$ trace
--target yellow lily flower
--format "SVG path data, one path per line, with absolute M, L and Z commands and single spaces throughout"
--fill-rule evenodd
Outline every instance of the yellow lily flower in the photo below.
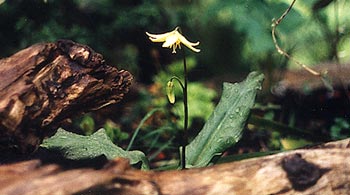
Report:
M 179 48 L 181 49 L 181 43 L 190 49 L 195 52 L 200 52 L 200 49 L 194 48 L 194 46 L 198 46 L 199 44 L 199 42 L 193 43 L 187 40 L 178 30 L 179 27 L 176 27 L 173 31 L 162 34 L 153 34 L 146 32 L 146 33 L 149 37 L 149 39 L 153 42 L 164 42 L 162 46 L 162 47 L 171 48 L 173 49 L 172 53 L 176 53 L 176 49 Z

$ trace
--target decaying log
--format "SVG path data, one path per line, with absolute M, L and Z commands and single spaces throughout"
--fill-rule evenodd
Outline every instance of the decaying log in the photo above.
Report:
M 124 159 L 117 159 L 110 162 L 102 169 L 84 168 L 65 170 L 54 164 L 41 165 L 39 160 L 35 160 L 0 166 L 0 194 L 4 195 L 25 194 L 41 195 L 68 194 L 107 194 L 130 195 L 211 195 L 224 194 L 247 195 L 265 195 L 269 194 L 282 195 L 304 195 L 308 194 L 337 195 L 349 194 L 350 190 L 350 139 L 333 142 L 311 148 L 301 149 L 268 156 L 196 169 L 158 172 L 154 171 L 140 171 L 129 167 L 128 162 Z
M 350 114 L 350 98 L 349 94 L 350 84 L 350 64 L 323 63 L 312 68 L 318 72 L 322 73 L 322 76 L 316 76 L 311 74 L 303 69 L 295 70 L 288 70 L 283 72 L 277 71 L 273 74 L 276 79 L 280 80 L 276 85 L 272 87 L 271 91 L 273 95 L 273 103 L 280 105 L 281 108 L 275 117 L 281 122 L 285 124 L 289 124 L 292 117 L 295 121 L 294 126 L 303 129 L 307 129 L 312 133 L 324 137 L 329 137 L 329 130 L 334 123 L 335 125 L 336 118 L 341 118 Z
M 279 97 L 283 97 L 292 93 L 296 93 L 301 95 L 305 95 L 311 91 L 324 90 L 330 90 L 326 87 L 330 87 L 325 84 L 321 77 L 313 75 L 303 69 L 296 70 L 289 70 L 282 73 L 278 72 L 279 76 L 275 75 L 277 77 L 281 77 L 281 79 L 274 87 L 273 85 L 272 91 L 274 95 Z M 325 74 L 326 77 L 330 82 L 331 87 L 336 88 L 341 88 L 346 87 L 350 85 L 350 80 L 349 76 L 350 70 L 350 64 L 339 64 L 333 63 L 335 64 L 323 64 L 313 67 L 314 70 L 323 74 Z
M 71 116 L 103 107 L 103 106 L 120 101 L 127 92 L 133 76 L 129 72 L 115 68 L 106 64 L 101 54 L 94 52 L 90 47 L 67 40 L 60 40 L 55 43 L 41 43 L 22 50 L 10 57 L 0 60 L 0 149 L 7 150 L 12 147 L 22 152 L 29 152 L 35 150 L 45 136 L 53 134 L 56 130 L 59 123 L 64 119 Z

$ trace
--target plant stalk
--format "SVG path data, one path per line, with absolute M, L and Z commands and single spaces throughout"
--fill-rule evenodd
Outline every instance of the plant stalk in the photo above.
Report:
M 185 51 L 186 50 L 182 49 L 183 53 L 184 74 L 184 81 L 183 94 L 184 112 L 184 125 L 182 143 L 181 162 L 181 168 L 184 169 L 186 168 L 186 147 L 188 140 L 188 104 L 187 86 L 188 78 L 187 67 Z

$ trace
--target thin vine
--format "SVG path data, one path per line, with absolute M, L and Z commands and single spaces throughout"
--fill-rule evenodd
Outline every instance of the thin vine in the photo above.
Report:
M 289 7 L 287 9 L 277 20 L 273 19 L 272 28 L 272 38 L 276 49 L 280 54 L 293 61 L 300 66 L 310 73 L 316 76 L 321 76 L 321 73 L 320 73 L 316 71 L 304 64 L 295 59 L 282 49 L 281 48 L 278 43 L 276 38 L 276 34 L 275 32 L 277 27 L 287 15 L 289 13 L 293 6 L 296 1 L 297 0 L 293 0 Z

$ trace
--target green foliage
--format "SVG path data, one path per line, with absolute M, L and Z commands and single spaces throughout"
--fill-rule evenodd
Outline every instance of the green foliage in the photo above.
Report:
M 159 109 L 154 109 L 152 110 L 146 114 L 139 124 L 134 133 L 127 148 L 127 150 L 130 150 L 132 146 L 134 143 L 134 141 L 140 130 L 143 125 L 147 119 L 151 117 L 155 112 L 161 110 Z
M 272 111 L 266 113 L 264 117 L 262 117 L 255 115 L 251 115 L 248 121 L 249 124 L 254 126 L 253 131 L 261 131 L 261 130 L 270 132 L 270 136 L 269 140 L 268 145 L 270 149 L 286 150 L 298 148 L 315 142 L 324 141 L 328 139 L 321 135 L 316 134 L 303 129 L 296 128 L 291 125 L 286 125 L 282 123 L 273 120 Z
M 247 68 L 249 65 L 262 63 L 271 57 L 271 53 L 275 53 L 275 48 L 271 38 L 271 20 L 277 17 L 287 8 L 288 4 L 284 2 L 276 1 L 266 1 L 252 0 L 254 1 L 238 0 L 221 1 L 219 0 L 206 0 L 201 2 L 199 7 L 201 18 L 200 22 L 203 27 L 203 31 L 204 37 L 209 36 L 213 41 L 203 45 L 203 52 L 207 51 L 206 55 L 211 57 L 203 57 L 211 63 L 214 59 L 220 68 L 223 64 L 223 71 L 227 70 L 227 66 L 232 68 L 236 66 L 236 70 Z M 300 14 L 293 9 L 287 17 L 287 25 L 281 26 L 281 34 L 290 37 L 293 32 L 297 31 L 303 20 Z M 231 58 L 223 57 L 230 52 Z M 279 60 L 279 56 L 273 60 Z M 223 59 L 217 59 L 221 57 Z
M 290 125 L 289 126 L 272 120 L 270 119 L 263 118 L 255 115 L 252 115 L 249 119 L 249 123 L 254 125 L 258 127 L 264 128 L 265 130 L 272 131 L 273 133 L 273 137 L 276 139 L 280 138 L 281 136 L 290 135 L 297 137 L 302 137 L 309 140 L 324 140 L 324 138 L 307 131 L 294 127 Z
M 176 152 L 176 142 L 168 141 L 174 139 L 178 133 L 178 127 L 177 127 L 174 115 L 167 110 L 167 99 L 165 95 L 165 89 L 158 86 L 158 84 L 151 85 L 156 88 L 156 94 L 150 92 L 145 88 L 141 88 L 138 95 L 139 99 L 130 108 L 130 114 L 121 117 L 120 121 L 125 124 L 125 129 L 129 129 L 130 139 L 127 143 L 127 150 L 132 149 L 138 149 L 144 151 L 148 155 L 150 160 L 154 159 L 154 154 L 161 152 L 172 153 Z M 177 156 L 166 156 L 169 158 L 174 158 Z
M 128 63 L 138 63 L 139 59 L 134 59 L 140 57 L 139 52 L 141 48 L 146 48 L 144 34 L 146 27 L 158 26 L 171 20 L 158 1 L 116 1 L 112 0 L 94 1 L 85 0 L 63 1 L 52 0 L 50 1 L 10 1 L 0 4 L 0 25 L 2 29 L 0 32 L 0 44 L 4 46 L 0 48 L 1 57 L 7 56 L 21 48 L 40 42 L 44 42 L 55 41 L 59 39 L 70 39 L 80 43 L 89 45 L 97 51 L 103 54 L 110 64 L 116 64 L 120 67 L 128 65 L 129 70 L 135 74 L 139 71 L 137 65 Z M 144 53 L 140 56 L 146 56 Z
M 119 147 L 113 144 L 107 135 L 104 129 L 101 129 L 89 136 L 84 136 L 68 132 L 62 129 L 58 129 L 55 135 L 45 140 L 41 146 L 50 150 L 60 152 L 65 158 L 75 160 L 92 159 L 104 155 L 108 159 L 113 159 L 117 157 L 121 157 L 128 158 L 131 164 L 135 164 L 142 161 L 142 168 L 147 169 L 149 168 L 147 159 L 144 154 L 140 151 L 126 151 Z
M 215 62 L 214 71 L 222 72 L 228 69 L 243 70 L 251 64 L 258 65 L 261 69 L 268 65 L 277 68 L 281 66 L 281 56 L 277 54 L 271 38 L 271 20 L 280 16 L 287 8 L 292 1 L 286 0 L 279 1 L 269 0 L 262 1 L 258 0 L 230 0 L 226 1 L 218 0 L 204 0 L 200 2 L 198 7 L 193 7 L 198 10 L 193 18 L 199 18 L 193 23 L 200 23 L 199 30 L 202 37 L 210 37 L 210 40 L 202 39 L 202 51 L 201 62 L 211 63 Z M 349 23 L 350 15 L 346 8 L 350 3 L 345 0 L 337 1 L 338 6 L 336 10 L 333 3 L 321 10 L 313 10 L 312 7 L 315 1 L 298 1 L 277 29 L 277 36 L 281 46 L 293 56 L 303 63 L 311 65 L 334 59 L 334 47 L 339 47 L 340 61 L 345 63 L 349 61 L 350 55 L 346 54 L 350 49 L 348 39 L 350 29 Z M 336 31 L 337 22 L 341 32 L 336 39 Z M 339 38 L 339 45 L 334 45 L 334 40 Z M 288 62 L 290 67 L 298 67 L 292 62 Z M 227 59 L 226 55 L 233 56 Z
M 216 96 L 216 92 L 213 90 L 206 87 L 201 83 L 197 82 L 192 82 L 188 83 L 188 92 L 189 94 L 188 99 L 189 107 L 188 105 L 189 113 L 189 125 L 191 125 L 193 121 L 194 118 L 199 118 L 204 120 L 204 121 L 208 119 L 212 111 L 215 107 L 213 101 L 213 100 Z M 178 125 L 182 125 L 183 123 L 184 114 L 183 109 L 184 111 L 183 104 L 179 103 L 175 104 L 172 108 L 172 110 L 178 117 L 179 115 L 180 120 L 178 120 Z M 180 94 L 182 93 L 177 93 Z M 183 98 L 178 98 L 181 99 Z
M 108 136 L 114 143 L 118 143 L 128 139 L 129 138 L 129 134 L 125 132 L 123 132 L 117 124 L 112 121 L 113 120 L 107 119 L 109 120 L 106 120 L 103 126 L 103 128 Z M 86 135 L 90 135 L 94 133 L 96 128 L 95 120 L 92 114 L 86 114 L 76 121 L 77 125 L 80 129 Z
M 336 140 L 343 139 L 349 137 L 350 137 L 350 125 L 349 120 L 342 118 L 335 118 L 334 124 L 332 125 L 330 130 L 330 134 L 332 138 L 332 139 Z
M 280 142 L 284 150 L 290 150 L 298 148 L 311 144 L 312 142 L 306 140 L 301 138 L 296 138 L 289 137 L 285 138 L 281 138 L 280 141 Z
M 256 72 L 252 72 L 248 76 L 246 80 L 240 83 L 230 84 L 232 83 L 224 83 L 222 96 L 214 111 L 203 128 L 197 136 L 186 148 L 186 162 L 189 167 L 202 167 L 208 165 L 214 156 L 220 155 L 228 148 L 237 143 L 240 139 L 250 111 L 254 104 L 257 90 L 261 89 L 261 84 L 263 79 L 263 75 Z
M 203 84 L 199 82 L 188 82 L 188 88 L 189 120 L 189 126 L 191 126 L 194 118 L 199 118 L 205 120 L 209 117 L 212 111 L 215 107 L 213 101 L 217 94 L 214 90 L 207 87 Z M 166 94 L 167 83 L 172 76 L 175 75 L 181 79 L 183 79 L 183 66 L 182 61 L 178 61 L 171 64 L 163 71 L 162 71 L 154 77 L 154 81 L 160 85 L 164 90 L 164 94 Z M 181 86 L 174 86 L 175 90 L 176 101 L 175 105 L 171 107 L 171 111 L 178 116 L 179 116 L 179 120 L 176 121 L 179 127 L 183 125 L 184 116 L 183 109 L 184 111 L 183 104 L 179 103 L 183 100 L 183 94 Z M 156 107 L 164 107 L 168 103 L 164 97 L 160 97 L 153 100 Z M 187 62 L 188 72 L 195 68 L 196 62 L 194 58 L 188 58 Z M 178 84 L 174 80 L 174 85 Z
M 0 4 L 0 24 L 2 28 L 0 32 L 1 56 L 7 56 L 20 48 L 39 42 L 53 41 L 63 38 L 71 39 L 90 46 L 104 55 L 111 64 L 118 63 L 119 68 L 125 66 L 135 74 L 140 73 L 143 66 L 150 67 L 153 59 L 149 56 L 150 46 L 145 37 L 145 30 L 159 31 L 173 28 L 180 25 L 183 30 L 200 39 L 202 51 L 197 58 L 202 67 L 214 74 L 228 73 L 226 71 L 247 71 L 252 69 L 251 65 L 262 67 L 268 64 L 274 67 L 281 67 L 281 56 L 277 54 L 271 39 L 271 20 L 280 16 L 290 4 L 289 0 L 276 1 L 270 0 L 230 0 L 174 1 L 146 0 L 134 1 L 110 0 L 96 1 L 86 0 L 62 1 L 52 0 L 50 1 L 10 1 Z M 350 57 L 349 33 L 350 29 L 349 24 L 350 14 L 346 8 L 350 4 L 345 0 L 337 0 L 338 6 L 336 11 L 333 3 L 323 9 L 316 11 L 312 9 L 315 0 L 310 1 L 298 1 L 279 27 L 277 36 L 281 46 L 291 53 L 295 58 L 307 64 L 313 64 L 334 58 L 334 47 L 337 47 L 341 63 L 349 61 Z M 337 26 L 339 30 L 339 37 L 335 34 Z M 339 38 L 337 45 L 330 44 Z M 292 62 L 290 66 L 296 66 Z
M 87 135 L 91 135 L 95 130 L 95 122 L 92 116 L 88 114 L 85 115 L 80 119 L 79 126 L 82 131 Z
M 114 123 L 113 121 L 109 120 L 107 120 L 103 127 L 104 130 L 105 128 L 106 133 L 111 140 L 115 143 L 118 143 L 128 139 L 129 138 L 129 134 L 127 133 L 122 131 L 119 126 Z
M 166 84 L 172 76 L 175 76 L 183 80 L 183 62 L 181 59 L 170 64 L 156 75 L 155 75 L 153 79 L 155 83 L 163 84 L 161 85 L 164 86 L 164 90 L 165 88 Z M 187 68 L 188 72 L 189 72 L 195 68 L 197 64 L 196 59 L 193 57 L 188 57 L 186 58 L 187 64 Z M 176 91 L 181 91 L 180 88 Z
M 229 84 L 231 83 L 224 83 L 222 98 L 216 108 L 199 134 L 186 148 L 188 163 L 189 167 L 198 167 L 205 166 L 211 161 L 213 157 L 219 155 L 229 147 L 237 143 L 240 138 L 247 119 L 251 109 L 254 103 L 257 90 L 261 89 L 261 83 L 264 75 L 253 72 L 248 76 L 246 80 L 241 83 Z M 60 128 L 55 135 L 49 138 L 44 140 L 42 146 L 51 150 L 60 152 L 68 159 L 78 160 L 95 158 L 104 154 L 109 160 L 118 157 L 124 157 L 130 159 L 131 164 L 135 164 L 141 162 L 144 169 L 148 169 L 148 162 L 144 154 L 139 151 L 126 151 L 112 143 L 105 130 L 101 129 L 90 136 L 83 136 L 68 132 Z M 153 148 L 160 134 L 172 129 L 164 126 L 146 134 L 142 139 L 152 138 L 156 141 L 151 144 Z M 128 148 L 129 149 L 143 124 L 149 118 L 160 109 L 154 109 L 145 116 L 137 128 Z M 151 158 L 169 146 L 173 139 L 171 137 L 168 142 L 157 147 L 159 148 Z M 108 128 L 117 128 L 112 124 L 106 123 Z M 84 121 L 91 121 L 87 116 Z

